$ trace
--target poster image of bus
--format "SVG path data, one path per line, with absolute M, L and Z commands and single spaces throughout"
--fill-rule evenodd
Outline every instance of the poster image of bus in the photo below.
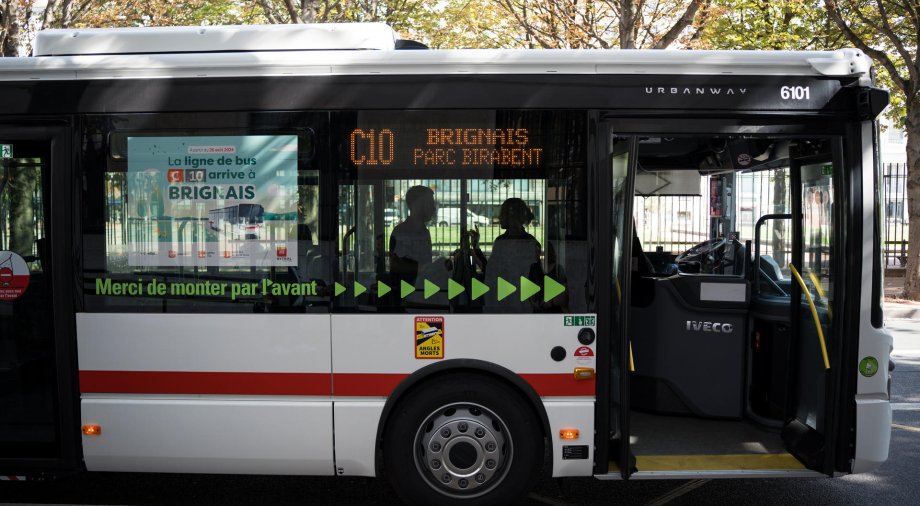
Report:
M 297 137 L 292 135 L 253 135 L 243 136 L 128 137 L 127 223 L 128 264 L 134 266 L 295 266 L 297 257 Z

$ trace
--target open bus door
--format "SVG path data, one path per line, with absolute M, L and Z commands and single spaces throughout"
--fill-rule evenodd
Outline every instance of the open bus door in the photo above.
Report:
M 761 216 L 756 222 L 753 246 L 752 267 L 749 271 L 753 292 L 751 308 L 752 338 L 748 364 L 749 388 L 745 415 L 760 425 L 779 428 L 787 451 L 812 470 L 828 474 L 831 469 L 828 442 L 833 440 L 835 395 L 840 363 L 830 346 L 838 341 L 839 331 L 833 319 L 834 287 L 839 284 L 839 231 L 842 224 L 839 188 L 835 187 L 835 175 L 841 165 L 840 143 L 835 139 L 821 142 L 800 141 L 793 146 L 788 169 L 783 171 L 789 190 L 788 205 L 774 213 Z
M 34 477 L 43 472 L 73 469 L 77 462 L 77 439 L 74 409 L 77 397 L 72 368 L 74 361 L 73 329 L 72 252 L 70 218 L 72 214 L 70 203 L 69 139 L 66 128 L 22 125 L 0 125 L 0 475 Z
M 832 474 L 833 444 L 839 423 L 835 412 L 842 376 L 840 355 L 842 334 L 840 324 L 834 317 L 835 288 L 843 285 L 841 265 L 843 210 L 840 187 L 836 182 L 842 163 L 842 149 L 838 138 L 825 143 L 827 149 L 806 152 L 811 148 L 806 142 L 790 163 L 790 175 L 792 204 L 791 217 L 793 244 L 790 271 L 791 342 L 788 348 L 787 398 L 782 435 L 788 451 L 811 470 Z
M 663 125 L 650 121 L 608 122 L 611 131 L 641 132 L 614 139 L 606 154 L 615 189 L 618 165 L 624 167 L 622 199 L 615 190 L 609 207 L 613 221 L 611 315 L 610 447 L 608 477 L 639 478 L 691 476 L 811 476 L 832 471 L 831 442 L 836 441 L 839 367 L 827 367 L 840 362 L 838 328 L 833 319 L 833 297 L 840 273 L 839 248 L 843 195 L 834 178 L 842 169 L 842 136 L 814 136 L 816 126 L 764 126 L 756 136 L 713 123 L 713 135 L 681 131 L 671 123 L 665 136 Z M 682 209 L 701 215 L 702 229 L 688 234 L 691 223 L 665 204 L 666 198 L 681 199 Z M 639 173 L 660 178 L 657 185 L 640 187 Z M 687 189 L 656 190 L 685 180 Z M 665 236 L 677 230 L 691 241 Z M 764 277 L 770 266 L 779 279 Z M 768 188 L 764 195 L 751 188 L 758 185 Z M 759 241 L 760 251 L 756 260 L 752 251 Z M 753 241 L 756 229 L 765 236 Z M 777 201 L 763 197 L 776 194 Z

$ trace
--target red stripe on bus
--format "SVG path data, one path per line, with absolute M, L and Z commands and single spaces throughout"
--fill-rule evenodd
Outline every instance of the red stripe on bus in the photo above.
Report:
M 377 374 L 373 373 L 337 373 L 333 375 L 334 387 L 334 392 L 336 396 L 380 396 L 385 397 L 390 395 L 400 382 L 409 376 L 408 374 L 394 373 L 387 374 L 381 373 Z
M 336 396 L 389 396 L 402 380 L 409 376 L 405 374 L 337 373 L 334 377 L 334 392 Z M 587 380 L 575 380 L 573 374 L 569 373 L 561 374 L 524 374 L 520 375 L 535 391 L 540 397 L 553 396 L 595 396 L 595 382 Z
M 409 374 L 342 373 L 331 375 L 323 373 L 266 373 L 244 372 L 183 372 L 161 371 L 80 371 L 80 392 L 85 393 L 185 394 L 264 395 L 338 396 L 347 397 L 387 397 Z M 575 380 L 571 373 L 557 374 L 521 374 L 522 378 L 542 397 L 565 396 L 595 396 L 595 382 L 588 380 Z
M 319 373 L 267 373 L 245 372 L 183 372 L 161 371 L 80 371 L 80 392 L 85 393 L 129 393 L 152 394 L 214 394 L 237 395 L 282 395 L 327 396 L 331 395 L 331 379 L 329 374 Z

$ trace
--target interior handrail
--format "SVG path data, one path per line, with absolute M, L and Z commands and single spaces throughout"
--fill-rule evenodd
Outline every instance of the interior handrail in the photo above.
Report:
M 755 224 L 754 231 L 755 236 L 754 243 L 754 264 L 752 269 L 752 273 L 757 273 L 760 269 L 760 237 L 761 225 L 766 221 L 772 219 L 792 219 L 792 214 L 786 213 L 774 213 L 772 214 L 767 214 L 760 217 Z M 759 293 L 759 283 L 752 279 L 753 288 Z
M 811 279 L 820 298 L 826 301 L 829 322 L 833 320 L 833 316 L 832 312 L 831 303 L 828 299 L 818 279 L 813 272 L 809 271 L 808 273 Z
M 790 267 L 791 271 L 801 288 L 809 305 L 816 328 L 823 359 L 826 370 L 830 369 L 829 359 L 827 352 L 825 339 L 817 310 L 810 294 L 801 276 L 793 264 L 790 263 Z

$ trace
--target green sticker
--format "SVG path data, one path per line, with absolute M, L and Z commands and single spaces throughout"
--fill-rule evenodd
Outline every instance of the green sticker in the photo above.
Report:
M 489 286 L 483 283 L 476 278 L 472 278 L 471 288 L 472 300 L 476 300 L 484 294 L 490 290 Z
M 522 303 L 540 291 L 540 286 L 521 275 L 520 280 L 520 300 Z
M 871 356 L 867 356 L 860 361 L 859 368 L 859 372 L 865 377 L 872 377 L 877 373 L 879 368 L 877 359 Z
M 453 300 L 456 296 L 465 291 L 465 287 L 452 279 L 448 279 L 448 300 Z
M 440 291 L 440 287 L 429 280 L 425 279 L 424 282 L 424 298 L 427 300 L 432 296 Z
M 497 300 L 502 301 L 517 290 L 517 287 L 499 276 L 497 279 L 497 289 L 498 295 Z
M 544 301 L 548 302 L 553 299 L 557 296 L 565 291 L 565 286 L 548 276 L 544 276 Z
M 564 326 L 596 326 L 596 317 L 592 315 L 580 316 L 564 316 Z

